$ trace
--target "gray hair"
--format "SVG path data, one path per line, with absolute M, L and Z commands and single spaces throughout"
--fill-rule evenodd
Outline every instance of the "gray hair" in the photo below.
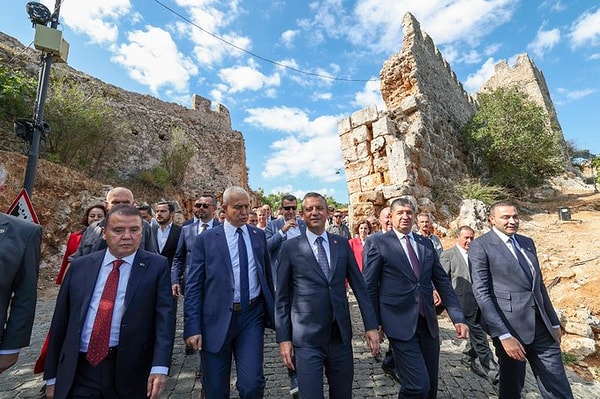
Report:
M 223 194 L 223 203 L 224 205 L 228 205 L 230 201 L 232 196 L 237 195 L 242 195 L 249 199 L 249 195 L 247 191 L 243 188 L 239 186 L 233 186 L 226 189 Z

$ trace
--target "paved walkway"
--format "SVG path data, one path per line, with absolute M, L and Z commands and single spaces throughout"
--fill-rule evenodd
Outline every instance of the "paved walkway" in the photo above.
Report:
M 490 383 L 474 374 L 460 362 L 462 341 L 453 339 L 454 331 L 451 324 L 447 318 L 440 318 L 441 336 L 440 380 L 438 399 L 476 398 L 497 398 L 497 393 Z M 43 383 L 40 375 L 33 375 L 33 366 L 48 329 L 54 305 L 54 297 L 50 296 L 39 299 L 31 346 L 22 350 L 18 364 L 0 376 L 0 398 L 41 398 L 40 389 Z M 355 372 L 353 398 L 397 398 L 398 385 L 381 373 L 380 362 L 370 357 L 361 336 L 360 329 L 356 327 L 354 343 Z M 195 371 L 199 360 L 197 355 L 185 356 L 182 339 L 176 339 L 171 375 L 162 398 L 177 399 L 199 398 L 200 388 L 200 381 L 195 378 Z M 282 365 L 273 332 L 268 330 L 265 340 L 265 354 L 266 398 L 288 398 L 289 382 L 285 371 Z M 585 399 L 600 398 L 600 383 L 588 384 L 572 372 L 567 372 L 576 398 Z M 524 398 L 531 399 L 541 397 L 532 377 L 528 375 L 524 394 Z M 362 326 L 357 305 L 351 296 L 353 318 L 356 326 Z M 182 332 L 182 324 L 178 322 L 178 337 Z M 233 387 L 232 398 L 239 398 Z M 232 388 L 235 383 L 235 373 L 232 373 Z

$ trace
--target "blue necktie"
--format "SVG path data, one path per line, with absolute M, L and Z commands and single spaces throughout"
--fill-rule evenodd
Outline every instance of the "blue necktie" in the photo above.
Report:
M 244 240 L 243 231 L 241 228 L 237 228 L 236 233 L 238 233 L 238 248 L 240 279 L 240 304 L 242 309 L 247 309 L 249 302 L 249 282 L 248 259 L 248 255 L 246 245 Z
M 533 283 L 533 278 L 531 269 L 529 264 L 522 252 L 521 253 L 520 247 L 517 243 L 516 239 L 514 235 L 509 237 L 514 250 L 515 254 L 520 265 L 525 272 L 528 279 L 531 284 Z
M 329 272 L 330 272 L 328 259 L 323 245 L 324 238 L 320 236 L 315 240 L 317 247 L 317 260 L 327 280 L 329 280 Z

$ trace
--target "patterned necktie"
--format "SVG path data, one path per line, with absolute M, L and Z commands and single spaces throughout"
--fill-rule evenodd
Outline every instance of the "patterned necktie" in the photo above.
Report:
M 106 281 L 98 307 L 91 334 L 86 358 L 91 365 L 96 366 L 108 355 L 109 349 L 110 333 L 114 307 L 120 273 L 120 267 L 124 261 L 120 259 L 113 260 L 113 267 Z
M 249 276 L 248 255 L 246 245 L 244 240 L 243 231 L 241 228 L 237 228 L 236 232 L 238 235 L 238 248 L 240 280 L 240 304 L 242 309 L 247 309 L 249 302 Z
M 510 236 L 510 240 L 512 247 L 513 245 L 514 252 L 520 265 L 525 272 L 525 273 L 531 285 L 533 281 L 533 278 L 530 266 L 528 262 L 523 254 L 520 249 L 520 247 L 517 243 L 516 238 L 514 236 Z
M 324 274 L 327 279 L 329 279 L 329 275 L 330 271 L 329 264 L 325 250 L 323 244 L 324 238 L 320 236 L 315 240 L 317 247 L 317 259 L 318 263 Z
M 207 230 L 208 226 L 208 224 L 204 223 L 202 223 L 202 225 L 200 227 L 198 234 L 200 234 L 205 231 Z
M 416 276 L 418 279 L 420 276 L 420 266 L 418 258 L 411 243 L 411 239 L 409 235 L 405 235 L 407 250 L 409 256 L 409 260 Z M 425 317 L 424 302 L 424 297 L 422 292 L 419 288 L 419 312 L 421 316 Z

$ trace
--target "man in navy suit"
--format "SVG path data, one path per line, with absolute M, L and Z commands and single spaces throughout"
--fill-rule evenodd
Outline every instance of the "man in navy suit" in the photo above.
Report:
M 131 205 L 115 205 L 105 218 L 107 222 L 103 233 L 108 249 L 79 257 L 73 260 L 60 288 L 49 334 L 49 341 L 44 378 L 47 382 L 46 397 L 58 399 L 71 397 L 138 398 L 158 398 L 164 389 L 171 360 L 174 336 L 174 321 L 168 262 L 165 257 L 139 249 L 142 238 L 142 218 L 138 209 Z
M 273 286 L 266 237 L 262 230 L 247 224 L 249 209 L 249 195 L 243 188 L 235 186 L 226 189 L 223 195 L 223 207 L 227 215 L 224 223 L 199 235 L 194 243 L 189 270 L 185 280 L 186 286 L 184 300 L 184 338 L 187 344 L 201 351 L 202 375 L 203 390 L 207 398 L 229 398 L 232 354 L 236 361 L 237 389 L 241 399 L 260 398 L 264 396 L 265 381 L 263 370 L 264 327 L 272 325 L 273 299 Z
M 216 210 L 217 204 L 216 198 L 211 194 L 204 194 L 195 201 L 193 206 L 195 216 L 192 222 L 182 226 L 182 230 L 177 245 L 177 249 L 173 261 L 171 275 L 172 291 L 174 296 L 178 297 L 183 294 L 183 288 L 182 284 L 190 264 L 193 245 L 197 235 L 219 225 L 219 221 L 214 219 L 214 214 Z
M 308 399 L 323 398 L 323 368 L 328 380 L 330 398 L 348 399 L 352 397 L 353 372 L 352 329 L 345 283 L 347 279 L 359 304 L 366 333 L 367 344 L 374 356 L 379 351 L 379 337 L 377 331 L 377 323 L 364 281 L 346 237 L 326 233 L 327 207 L 326 199 L 318 193 L 307 193 L 303 199 L 302 214 L 307 227 L 306 233 L 285 241 L 282 245 L 277 273 L 276 305 L 275 312 L 276 337 L 284 364 L 287 368 L 296 370 L 300 397 Z
M 517 234 L 520 221 L 516 207 L 510 202 L 502 201 L 491 205 L 489 219 L 493 230 L 472 241 L 468 255 L 474 296 L 481 310 L 481 325 L 492 338 L 499 361 L 499 399 L 519 398 L 524 385 L 526 362 L 528 360 L 536 379 L 543 398 L 573 398 L 563 365 L 560 347 L 561 334 L 560 323 L 549 297 L 543 281 L 534 242 L 528 237 Z
M 175 208 L 173 202 L 162 201 L 155 204 L 156 223 L 152 228 L 153 237 L 159 254 L 165 256 L 169 261 L 169 265 L 171 266 L 173 262 L 182 228 L 182 227 L 173 223 L 173 219 L 175 212 Z
M 2 272 L 0 276 L 0 374 L 17 362 L 21 348 L 29 345 L 34 320 L 37 295 L 37 287 L 42 237 L 42 227 L 34 223 L 8 215 L 0 212 L 0 264 Z M 8 173 L 4 166 L 0 164 L 0 194 L 7 190 Z
M 398 398 L 435 398 L 437 394 L 439 355 L 438 323 L 433 298 L 433 284 L 441 296 L 450 317 L 455 324 L 458 338 L 468 338 L 468 328 L 461 309 L 448 277 L 441 265 L 437 254 L 430 240 L 412 232 L 414 221 L 415 211 L 411 202 L 404 198 L 398 198 L 391 203 L 392 229 L 385 233 L 371 236 L 364 254 L 363 271 L 371 299 L 374 304 L 378 322 L 381 328 L 381 333 L 387 335 L 392 349 L 398 376 L 401 386 Z

